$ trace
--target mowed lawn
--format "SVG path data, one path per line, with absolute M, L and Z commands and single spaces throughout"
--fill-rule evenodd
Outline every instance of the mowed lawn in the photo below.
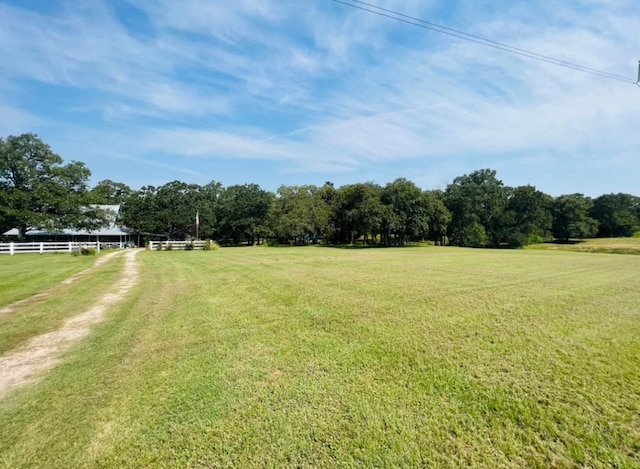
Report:
M 640 255 L 640 238 L 598 238 L 582 240 L 576 240 L 571 243 L 544 243 L 527 246 L 527 249 L 539 249 L 564 250 L 578 252 L 603 253 L 624 254 L 631 254 Z
M 100 256 L 82 256 L 74 257 L 69 254 L 20 254 L 20 255 L 0 257 L 0 336 L 0 356 L 27 342 L 30 338 L 58 329 L 67 319 L 91 308 L 98 298 L 112 290 L 120 275 L 123 265 L 123 256 L 118 256 L 99 266 L 95 263 Z M 64 281 L 74 276 L 75 281 L 69 283 Z M 87 275 L 77 275 L 85 270 Z M 94 266 L 90 273 L 86 271 Z M 11 312 L 4 312 L 7 307 Z
M 57 285 L 63 280 L 92 266 L 98 256 L 82 256 L 74 257 L 67 253 L 57 253 L 53 254 L 17 254 L 13 256 L 6 254 L 0 255 L 0 308 L 38 293 Z
M 552 467 L 640 467 L 640 260 L 639 256 L 527 250 L 500 251 L 447 248 L 348 249 L 310 248 L 229 248 L 212 252 L 144 252 L 136 256 L 141 268 L 139 282 L 126 299 L 59 366 L 34 385 L 0 398 L 0 464 L 6 467 L 306 467 L 397 467 L 420 466 Z

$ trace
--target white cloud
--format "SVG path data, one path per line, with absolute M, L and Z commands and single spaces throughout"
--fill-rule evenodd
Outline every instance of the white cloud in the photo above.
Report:
M 633 86 L 518 57 L 329 2 L 238 0 L 233 2 L 130 0 L 148 19 L 146 34 L 128 30 L 108 2 L 70 3 L 46 16 L 0 2 L 1 89 L 17 90 L 10 102 L 0 103 L 0 129 L 64 128 L 58 120 L 62 109 L 39 109 L 29 101 L 29 87 L 41 84 L 84 93 L 89 97 L 74 114 L 90 116 L 94 123 L 74 123 L 74 130 L 100 135 L 101 157 L 128 154 L 130 158 L 151 161 L 158 155 L 175 155 L 183 160 L 252 160 L 285 162 L 288 170 L 314 172 L 371 171 L 377 165 L 425 163 L 431 165 L 444 155 L 451 172 L 501 157 L 524 167 L 546 155 L 548 165 L 569 154 L 595 167 L 609 160 L 621 169 L 630 164 L 629 149 L 637 147 L 640 94 Z M 542 2 L 459 5 L 448 21 L 437 21 L 446 9 L 443 2 L 388 0 L 377 4 L 526 49 L 635 78 L 637 38 L 629 31 L 640 31 L 640 18 L 633 2 Z M 437 170 L 436 180 L 448 179 L 447 169 Z M 424 174 L 422 180 L 435 180 Z

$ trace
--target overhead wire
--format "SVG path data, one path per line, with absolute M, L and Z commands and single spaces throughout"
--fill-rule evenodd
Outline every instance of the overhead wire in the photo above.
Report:
M 630 78 L 605 71 L 570 62 L 550 56 L 523 49 L 451 28 L 385 8 L 359 0 L 332 0 L 335 2 L 347 6 L 418 27 L 461 39 L 524 57 L 582 72 L 602 77 L 620 81 L 640 86 L 640 76 L 637 81 Z

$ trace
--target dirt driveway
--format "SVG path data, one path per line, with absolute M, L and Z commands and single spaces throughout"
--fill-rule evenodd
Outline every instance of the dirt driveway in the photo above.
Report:
M 102 296 L 91 309 L 68 319 L 60 329 L 37 336 L 32 339 L 24 346 L 8 352 L 0 357 L 0 396 L 15 388 L 30 382 L 37 378 L 46 370 L 57 364 L 61 358 L 72 346 L 89 333 L 92 327 L 103 319 L 108 307 L 120 301 L 136 283 L 138 270 L 135 258 L 139 250 L 132 250 L 125 253 L 125 263 L 122 274 L 113 291 Z M 66 284 L 71 283 L 88 274 L 98 266 L 108 261 L 114 254 L 110 254 L 98 260 L 94 266 L 65 280 Z M 7 308 L 11 308 L 28 301 L 28 299 L 13 304 L 1 311 L 5 313 Z

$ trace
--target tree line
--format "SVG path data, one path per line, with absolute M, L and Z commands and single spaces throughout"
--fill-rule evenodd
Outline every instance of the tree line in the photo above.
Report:
M 629 194 L 607 194 L 593 199 L 578 193 L 552 197 L 530 185 L 510 187 L 497 178 L 495 170 L 483 169 L 455 178 L 444 190 L 423 190 L 410 180 L 400 178 L 384 185 L 364 182 L 335 187 L 330 181 L 322 185 L 282 186 L 274 193 L 254 184 L 224 186 L 216 180 L 204 185 L 173 181 L 158 187 L 147 186 L 135 191 L 123 183 L 106 180 L 89 187 L 90 170 L 81 162 L 66 163 L 34 134 L 0 138 L 0 232 L 17 227 L 22 238 L 30 227 L 53 230 L 65 228 L 95 229 L 105 221 L 96 204 L 121 204 L 124 226 L 147 237 L 186 239 L 196 236 L 196 213 L 199 236 L 232 244 L 253 244 L 270 240 L 285 244 L 308 244 L 320 241 L 337 244 L 359 243 L 387 246 L 400 246 L 413 241 L 429 240 L 436 244 L 475 247 L 519 247 L 552 239 L 569 240 L 575 238 L 631 236 L 640 229 L 640 198 Z

